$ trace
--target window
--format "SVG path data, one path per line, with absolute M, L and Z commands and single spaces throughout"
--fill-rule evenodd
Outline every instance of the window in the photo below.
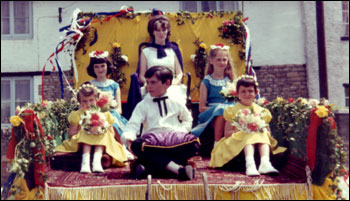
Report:
M 344 28 L 344 37 L 342 37 L 342 39 L 349 40 L 348 37 L 349 39 L 349 2 L 347 1 L 342 1 L 342 14 L 343 18 L 342 20 Z
M 23 106 L 29 102 L 33 102 L 33 77 L 2 77 L 1 80 L 1 127 L 8 127 L 10 124 L 9 118 L 14 115 L 15 115 L 15 111 L 17 106 Z
M 238 10 L 238 1 L 181 1 L 180 5 L 180 9 L 183 11 L 195 12 L 199 12 L 204 11 L 202 12 L 217 11 L 234 11 Z
M 345 106 L 348 107 L 349 107 L 349 84 L 343 84 L 343 85 L 345 89 Z
M 1 39 L 27 39 L 32 38 L 33 33 L 32 22 L 32 2 L 28 1 L 1 1 Z

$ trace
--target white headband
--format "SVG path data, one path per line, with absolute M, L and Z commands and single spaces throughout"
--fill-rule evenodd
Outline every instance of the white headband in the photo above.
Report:
M 224 45 L 221 43 L 213 45 L 212 46 L 211 44 L 210 49 L 216 49 L 229 50 L 229 46 Z
M 108 53 L 109 55 L 108 51 L 93 51 L 89 53 L 89 56 L 92 58 L 104 58 L 108 57 Z

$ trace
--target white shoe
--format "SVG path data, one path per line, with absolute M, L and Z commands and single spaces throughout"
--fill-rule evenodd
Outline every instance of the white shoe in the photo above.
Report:
M 83 173 L 91 173 L 90 164 L 90 155 L 83 155 L 82 158 L 81 168 L 80 172 Z
M 92 171 L 98 173 L 104 173 L 104 172 L 101 162 L 101 158 L 100 154 L 96 154 L 95 152 L 92 165 Z
M 279 171 L 274 168 L 271 163 L 272 162 L 267 161 L 269 162 L 263 162 L 263 160 L 260 164 L 258 171 L 261 173 L 259 174 L 268 174 L 277 173 L 278 175 Z
M 260 174 L 256 168 L 256 167 L 255 165 L 251 165 L 247 167 L 246 170 L 246 175 L 249 176 L 259 176 Z

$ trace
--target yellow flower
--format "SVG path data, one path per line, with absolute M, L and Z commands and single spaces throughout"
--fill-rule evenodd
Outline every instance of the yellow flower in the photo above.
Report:
M 140 16 L 137 16 L 134 18 L 136 23 L 139 23 L 140 21 Z
M 18 116 L 12 116 L 11 118 L 10 116 L 10 121 L 13 126 L 18 126 L 22 123 L 24 123 L 22 119 Z
M 321 118 L 328 117 L 328 109 L 324 106 L 316 106 L 317 109 L 315 113 L 316 113 L 317 116 Z
M 113 48 L 120 48 L 120 44 L 115 42 L 115 43 L 112 44 Z
M 200 43 L 200 45 L 199 46 L 204 49 L 207 49 L 207 45 L 204 43 Z
M 280 103 L 284 101 L 283 97 L 277 97 L 276 99 L 277 103 Z

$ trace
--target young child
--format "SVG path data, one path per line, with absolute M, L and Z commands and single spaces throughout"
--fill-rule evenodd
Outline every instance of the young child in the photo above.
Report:
M 133 170 L 137 179 L 143 178 L 149 173 L 156 174 L 165 170 L 167 174 L 172 173 L 176 174 L 179 179 L 190 180 L 194 178 L 194 170 L 191 165 L 187 165 L 187 159 L 195 155 L 199 148 L 199 143 L 198 138 L 189 133 L 192 125 L 192 116 L 184 104 L 176 100 L 169 98 L 167 90 L 171 84 L 173 76 L 169 68 L 161 66 L 156 66 L 147 70 L 145 74 L 147 85 L 147 89 L 150 95 L 145 97 L 136 107 L 121 138 L 123 143 L 127 144 L 138 158 L 138 160 L 135 164 Z M 144 131 L 139 139 L 135 138 L 140 129 L 141 122 L 144 124 Z
M 118 166 L 126 166 L 123 162 L 127 160 L 124 150 L 122 145 L 117 142 L 114 138 L 114 132 L 112 127 L 113 121 L 112 115 L 109 112 L 101 113 L 99 117 L 94 119 L 99 121 L 95 122 L 100 125 L 109 125 L 100 133 L 96 132 L 95 126 L 90 128 L 91 133 L 82 128 L 81 122 L 85 113 L 91 110 L 91 105 L 95 106 L 99 96 L 99 93 L 97 88 L 89 82 L 84 82 L 77 92 L 77 98 L 80 104 L 80 107 L 78 111 L 72 111 L 68 117 L 70 125 L 68 133 L 71 139 L 64 141 L 61 145 L 56 147 L 56 152 L 78 152 L 80 145 L 82 148 L 82 156 L 81 173 L 91 173 L 90 164 L 90 152 L 94 146 L 94 153 L 92 165 L 92 171 L 103 173 L 104 171 L 101 164 L 102 153 L 106 152 L 113 159 L 113 163 Z M 94 114 L 92 111 L 91 115 L 91 119 Z M 105 119 L 107 122 L 100 122 Z
M 278 147 L 276 140 L 272 138 L 270 133 L 267 128 L 260 132 L 249 132 L 240 128 L 240 129 L 232 126 L 232 122 L 234 122 L 237 115 L 244 111 L 251 111 L 255 116 L 258 115 L 266 122 L 267 126 L 272 117 L 270 112 L 266 109 L 259 106 L 253 102 L 257 94 L 258 83 L 252 76 L 243 75 L 236 80 L 236 88 L 238 95 L 239 101 L 236 105 L 225 108 L 224 117 L 226 121 L 225 128 L 225 137 L 219 141 L 212 151 L 211 158 L 209 166 L 215 168 L 224 166 L 234 158 L 242 151 L 244 151 L 246 166 L 246 175 L 251 176 L 257 176 L 261 174 L 278 173 L 278 172 L 272 165 L 270 161 L 270 148 L 273 154 L 285 152 L 286 148 Z M 256 166 L 254 159 L 254 155 L 255 147 L 257 147 L 259 151 L 261 159 L 260 165 L 257 171 Z M 245 121 L 245 119 L 239 119 L 241 123 Z
M 90 62 L 88 68 L 87 66 L 87 71 L 89 75 L 96 78 L 90 81 L 93 85 L 97 86 L 97 88 L 105 92 L 112 92 L 113 97 L 117 103 L 117 108 L 110 111 L 114 118 L 113 126 L 115 131 L 119 135 L 115 135 L 116 139 L 120 142 L 120 137 L 127 123 L 127 119 L 126 119 L 121 115 L 122 111 L 121 102 L 121 96 L 119 84 L 113 80 L 107 79 L 107 75 L 109 75 L 112 71 L 112 65 L 108 59 L 108 51 L 94 51 L 89 54 L 90 58 Z M 133 155 L 124 147 L 125 151 L 129 160 L 133 159 Z
M 126 124 L 127 124 L 127 120 L 121 115 L 122 111 L 121 102 L 121 96 L 119 84 L 113 80 L 106 78 L 112 71 L 112 65 L 108 59 L 108 51 L 94 51 L 89 54 L 90 58 L 90 62 L 88 68 L 87 66 L 87 71 L 89 75 L 96 78 L 90 81 L 93 85 L 97 86 L 97 88 L 105 92 L 112 92 L 113 96 L 117 102 L 117 109 L 110 112 L 115 118 L 113 126 L 116 130 L 119 135 L 121 135 Z
M 198 125 L 191 130 L 193 134 L 199 137 L 205 129 L 209 123 L 211 123 L 214 118 L 214 145 L 223 137 L 224 133 L 224 129 L 225 121 L 222 115 L 226 107 L 235 103 L 230 102 L 226 102 L 223 96 L 219 92 L 226 86 L 228 82 L 233 82 L 235 76 L 233 63 L 229 51 L 229 47 L 222 44 L 218 44 L 214 45 L 211 45 L 209 55 L 209 61 L 207 65 L 205 73 L 206 75 L 202 81 L 200 88 L 200 99 L 199 110 L 200 114 L 198 117 Z

